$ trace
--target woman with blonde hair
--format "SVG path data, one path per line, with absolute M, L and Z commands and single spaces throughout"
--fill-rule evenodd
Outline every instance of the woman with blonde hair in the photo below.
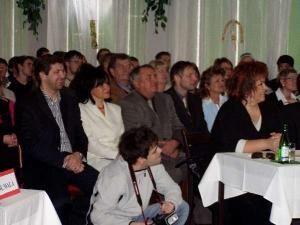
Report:
M 168 66 L 165 62 L 158 60 L 154 60 L 149 63 L 155 70 L 157 78 L 157 88 L 158 92 L 163 92 L 168 89 L 169 89 L 171 85 L 170 84 L 169 79 Z

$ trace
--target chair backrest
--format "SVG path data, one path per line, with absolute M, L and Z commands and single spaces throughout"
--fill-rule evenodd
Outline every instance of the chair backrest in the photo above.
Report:
M 192 149 L 193 146 L 202 145 L 212 145 L 212 140 L 209 134 L 210 133 L 202 132 L 190 132 L 185 129 L 183 129 L 182 132 L 183 140 L 184 150 L 186 153 L 187 157 L 191 157 L 191 153 Z
M 183 146 L 186 156 L 186 162 L 188 166 L 190 172 L 188 173 L 187 186 L 185 189 L 185 199 L 191 207 L 191 212 L 193 211 L 194 203 L 194 197 L 199 194 L 197 187 L 203 174 L 207 167 L 210 161 L 211 157 L 210 151 L 212 144 L 212 140 L 209 133 L 205 132 L 190 132 L 185 129 L 182 130 L 183 142 Z M 190 213 L 188 220 L 191 224 L 191 215 Z

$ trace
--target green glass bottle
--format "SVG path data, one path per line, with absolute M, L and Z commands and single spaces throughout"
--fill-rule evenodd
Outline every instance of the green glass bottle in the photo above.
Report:
M 289 150 L 289 142 L 288 129 L 288 125 L 286 124 L 283 125 L 283 130 L 280 141 L 279 145 L 278 154 L 278 161 L 284 162 L 288 162 Z

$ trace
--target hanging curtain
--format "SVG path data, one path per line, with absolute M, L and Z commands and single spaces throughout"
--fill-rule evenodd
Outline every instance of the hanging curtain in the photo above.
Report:
M 145 26 L 141 21 L 141 16 L 144 6 L 144 2 L 139 0 L 100 0 L 89 0 L 85 1 L 79 0 L 52 0 L 48 2 L 48 27 L 47 29 L 49 34 L 48 39 L 48 45 L 51 51 L 60 50 L 67 51 L 73 49 L 80 50 L 86 57 L 88 62 L 96 65 L 96 55 L 99 48 L 107 48 L 114 52 L 124 52 L 137 57 L 143 61 L 144 57 L 144 44 Z M 96 29 L 96 34 L 97 48 L 92 47 L 90 24 L 91 19 L 95 21 Z
M 23 22 L 25 17 L 22 13 L 22 9 L 18 8 L 15 0 L 0 0 L 0 57 L 4 58 L 7 60 L 13 56 L 20 55 L 30 55 L 35 56 L 36 50 L 42 46 L 45 46 L 47 42 L 47 36 L 46 27 L 42 25 L 39 26 L 38 31 L 39 34 L 38 39 L 32 35 L 32 31 L 27 31 L 28 25 L 27 23 L 23 28 Z M 41 16 L 43 20 L 43 24 L 45 23 L 46 14 L 47 10 L 41 12 Z
M 276 66 L 276 60 L 281 54 L 292 53 L 299 54 L 297 12 L 297 0 L 206 0 L 171 0 L 171 4 L 166 10 L 168 21 L 166 31 L 160 30 L 159 35 L 155 34 L 152 20 L 154 14 L 150 14 L 149 21 L 146 25 L 141 22 L 142 11 L 145 7 L 145 1 L 138 0 L 47 0 L 46 10 L 42 12 L 43 23 L 39 27 L 38 41 L 27 28 L 23 29 L 23 23 L 24 17 L 20 9 L 16 5 L 16 0 L 0 0 L 0 37 L 0 49 L 1 57 L 8 59 L 12 56 L 24 54 L 35 55 L 36 50 L 42 46 L 48 47 L 52 52 L 58 50 L 67 51 L 73 49 L 81 51 L 92 64 L 96 65 L 96 52 L 101 48 L 108 48 L 113 52 L 124 52 L 140 59 L 141 63 L 147 62 L 152 59 L 158 51 L 170 51 L 173 57 L 172 62 L 179 60 L 189 60 L 195 62 L 202 71 L 212 64 L 215 58 L 226 56 L 235 64 L 239 61 L 239 55 L 245 52 L 251 52 L 256 59 L 267 62 L 270 70 L 270 77 L 275 77 L 277 73 Z M 244 29 L 244 42 L 240 43 L 239 29 L 231 28 L 231 32 L 235 33 L 237 40 L 235 44 L 231 39 L 231 34 L 227 33 L 222 42 L 222 34 L 226 23 L 232 19 L 237 20 L 241 23 Z M 95 21 L 96 39 L 97 47 L 92 46 L 90 23 L 91 19 Z M 289 22 L 292 1 L 295 7 L 291 19 L 291 27 Z

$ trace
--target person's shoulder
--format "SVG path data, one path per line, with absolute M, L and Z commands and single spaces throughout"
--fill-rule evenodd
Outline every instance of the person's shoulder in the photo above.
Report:
M 175 91 L 173 87 L 170 87 L 170 88 L 164 91 L 163 93 L 171 95 L 175 94 Z
M 124 106 L 129 105 L 127 104 L 132 104 L 137 105 L 138 103 L 143 101 L 143 97 L 139 95 L 136 91 L 134 91 L 130 93 L 126 96 L 121 99 L 118 103 L 121 107 Z
M 273 101 L 266 99 L 266 100 L 260 103 L 259 104 L 261 110 L 269 112 L 276 112 L 280 110 L 279 106 L 278 108 L 278 103 L 277 101 Z M 275 97 L 277 100 L 276 96 Z
M 198 95 L 192 92 L 188 92 L 187 97 L 188 97 L 188 101 L 195 103 L 202 104 L 202 98 Z
M 13 91 L 7 88 L 2 87 L 4 88 L 2 89 L 3 91 L 4 96 L 10 100 L 14 102 L 16 101 L 15 95 Z
M 266 95 L 266 101 L 270 101 L 277 102 L 278 100 L 276 94 L 276 92 L 272 92 L 272 93 Z
M 287 115 L 294 115 L 298 117 L 300 112 L 300 102 L 294 102 L 296 103 L 289 104 L 283 107 L 282 110 L 283 108 L 283 113 L 285 113 Z
M 20 102 L 28 104 L 37 104 L 40 102 L 36 100 L 38 99 L 38 97 L 42 95 L 43 95 L 40 89 L 38 88 L 35 89 L 29 92 L 28 93 L 17 100 L 16 103 Z
M 168 94 L 159 92 L 155 94 L 154 98 L 164 101 L 172 101 L 173 103 L 172 97 Z
M 114 103 L 106 102 L 108 108 L 113 111 L 120 112 L 121 112 L 121 107 L 118 105 Z
M 100 173 L 102 177 L 106 177 L 110 179 L 117 178 L 115 179 L 119 179 L 123 177 L 125 179 L 129 171 L 129 169 L 127 163 L 119 156 L 110 163 L 107 166 L 103 167 Z
M 242 103 L 238 100 L 233 98 L 229 98 L 221 107 L 220 110 L 221 112 L 221 110 L 225 112 L 229 111 L 229 112 L 241 109 L 242 105 Z
M 67 87 L 63 87 L 60 91 L 60 93 L 63 97 L 72 99 L 76 100 L 76 95 L 75 91 Z

